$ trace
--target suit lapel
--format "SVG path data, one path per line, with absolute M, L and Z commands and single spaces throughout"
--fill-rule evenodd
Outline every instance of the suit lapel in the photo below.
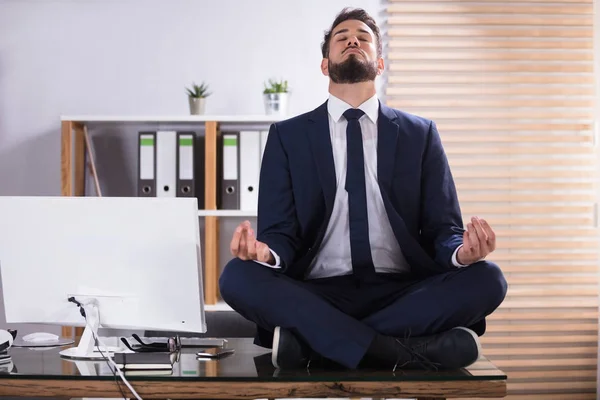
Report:
M 397 144 L 399 133 L 399 127 L 396 123 L 397 116 L 391 109 L 380 102 L 378 121 L 378 135 L 377 152 L 378 156 L 377 169 L 378 179 L 380 183 L 380 187 L 388 192 L 391 187 L 397 153 Z
M 326 101 L 310 114 L 308 134 L 311 147 L 317 167 L 317 171 L 324 196 L 328 215 L 332 209 L 337 185 L 336 180 L 331 139 Z M 398 138 L 401 133 L 396 122 L 397 116 L 391 109 L 380 102 L 378 121 L 377 171 L 380 187 L 388 193 L 391 188 L 397 153 L 397 144 Z
M 325 200 L 327 210 L 326 214 L 328 218 L 333 207 L 336 188 L 336 183 L 335 168 L 333 156 L 327 107 L 327 101 L 312 112 L 309 118 L 309 126 L 308 135 L 310 143 L 314 156 L 321 185 Z

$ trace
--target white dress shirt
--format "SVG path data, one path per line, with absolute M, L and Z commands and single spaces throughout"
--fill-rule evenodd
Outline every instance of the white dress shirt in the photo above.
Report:
M 332 213 L 321 245 L 307 272 L 306 279 L 311 279 L 352 274 L 352 268 L 349 229 L 349 218 L 348 197 L 345 187 L 345 183 L 347 167 L 346 162 L 346 132 L 347 122 L 342 113 L 353 106 L 330 94 L 327 104 L 330 132 L 337 186 Z M 377 122 L 379 111 L 379 100 L 375 95 L 357 107 L 366 113 L 359 120 L 362 132 L 365 167 L 365 177 L 370 247 L 375 270 L 379 273 L 393 273 L 409 272 L 410 268 L 393 233 L 384 205 L 378 184 L 377 173 Z M 280 260 L 277 254 L 271 250 L 275 260 L 275 265 L 259 262 L 259 263 L 272 268 L 280 268 Z M 453 253 L 452 261 L 455 266 L 464 267 L 457 262 L 456 255 L 460 246 Z

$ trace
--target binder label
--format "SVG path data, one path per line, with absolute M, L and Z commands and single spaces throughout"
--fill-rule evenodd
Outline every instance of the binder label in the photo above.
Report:
M 140 178 L 142 180 L 154 180 L 154 139 L 153 135 L 140 135 Z
M 179 140 L 179 179 L 190 180 L 194 179 L 193 144 L 193 135 L 180 135 Z
M 223 180 L 234 180 L 238 179 L 238 170 L 237 139 L 236 135 L 223 134 Z

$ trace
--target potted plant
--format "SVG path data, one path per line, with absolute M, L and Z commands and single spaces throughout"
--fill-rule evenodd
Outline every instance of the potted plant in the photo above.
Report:
M 188 96 L 190 111 L 191 115 L 199 115 L 204 114 L 206 99 L 211 93 L 208 90 L 208 86 L 204 82 L 199 85 L 193 83 L 191 88 L 185 88 Z
M 287 80 L 283 81 L 278 81 L 269 79 L 267 84 L 265 86 L 263 93 L 264 102 L 266 114 L 271 115 L 277 115 L 284 116 L 288 114 L 289 96 L 288 84 Z

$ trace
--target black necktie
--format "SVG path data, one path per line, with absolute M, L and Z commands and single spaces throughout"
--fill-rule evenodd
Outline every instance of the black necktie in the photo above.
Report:
M 359 119 L 365 113 L 359 109 L 348 109 L 343 114 L 347 121 L 347 171 L 345 187 L 348 195 L 350 238 L 352 264 L 354 274 L 360 281 L 365 281 L 374 276 L 375 272 L 371 252 L 369 238 L 367 206 L 364 159 L 361 129 Z

